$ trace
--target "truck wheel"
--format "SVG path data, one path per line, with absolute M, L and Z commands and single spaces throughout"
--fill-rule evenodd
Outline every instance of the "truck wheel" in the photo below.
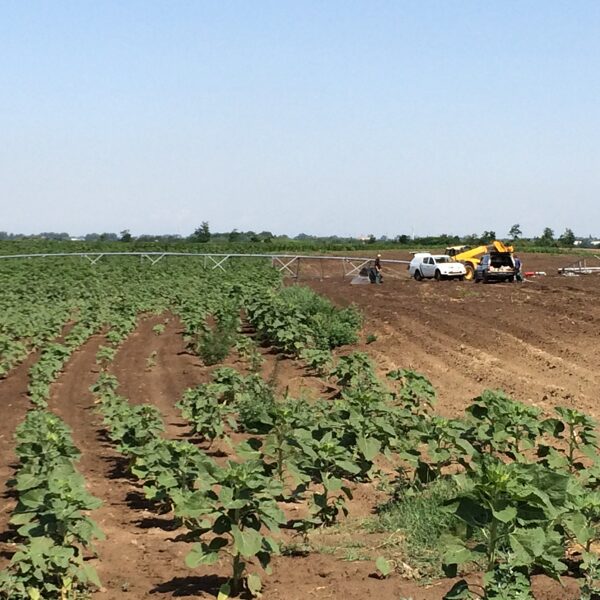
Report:
M 423 276 L 419 269 L 416 269 L 414 275 L 415 280 L 420 281 L 423 279 Z
M 514 276 L 513 278 L 512 276 L 508 278 L 508 282 L 513 283 L 514 281 Z
M 436 281 L 440 281 L 442 280 L 442 276 L 440 271 L 438 270 L 436 270 L 434 275 L 434 279 L 435 277 Z
M 473 279 L 475 275 L 475 271 L 473 265 L 470 263 L 465 263 L 465 267 L 466 271 L 465 278 L 467 280 L 471 280 Z

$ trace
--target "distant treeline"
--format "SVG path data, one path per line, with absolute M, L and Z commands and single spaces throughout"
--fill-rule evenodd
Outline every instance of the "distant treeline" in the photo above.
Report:
M 493 230 L 462 236 L 445 234 L 413 237 L 403 233 L 393 238 L 370 236 L 359 238 L 333 236 L 317 236 L 302 234 L 292 237 L 285 235 L 275 235 L 268 231 L 257 232 L 249 231 L 211 232 L 208 222 L 204 222 L 193 233 L 186 237 L 174 234 L 150 234 L 133 236 L 128 229 L 117 233 L 90 233 L 80 237 L 75 237 L 66 232 L 44 232 L 34 235 L 0 232 L 0 242 L 11 242 L 1 246 L 4 253 L 26 252 L 27 248 L 36 247 L 40 251 L 47 244 L 55 251 L 114 251 L 123 250 L 125 244 L 128 251 L 149 251 L 153 250 L 176 251 L 221 252 L 230 250 L 241 252 L 287 252 L 332 251 L 370 249 L 395 249 L 436 248 L 461 245 L 475 246 L 488 243 L 495 239 L 501 239 L 516 246 L 521 250 L 569 248 L 576 246 L 581 248 L 596 247 L 600 244 L 593 236 L 577 237 L 568 227 L 563 234 L 557 237 L 552 229 L 546 227 L 539 237 L 523 238 L 519 224 L 512 226 L 507 237 L 498 237 Z

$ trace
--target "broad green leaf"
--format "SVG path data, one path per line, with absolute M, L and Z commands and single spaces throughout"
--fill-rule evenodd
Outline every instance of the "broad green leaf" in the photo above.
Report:
M 95 568 L 91 564 L 84 563 L 83 568 L 86 577 L 88 581 L 94 585 L 99 588 L 101 587 L 101 583 Z
M 546 540 L 546 536 L 543 529 L 538 528 L 524 528 L 518 529 L 509 535 L 509 540 L 511 548 L 515 554 L 516 564 L 527 566 L 534 563 L 537 557 L 540 557 L 543 553 Z
M 374 438 L 368 438 L 361 436 L 359 436 L 356 441 L 357 446 L 358 448 L 366 459 L 366 460 L 371 461 L 376 457 L 380 450 L 381 446 L 380 442 Z
M 263 537 L 258 531 L 251 529 L 240 530 L 237 526 L 232 526 L 231 533 L 234 539 L 234 548 L 239 554 L 245 558 L 250 558 L 256 555 L 260 551 L 262 543 Z
M 254 574 L 249 574 L 246 580 L 248 589 L 253 596 L 257 596 L 261 593 L 262 585 L 261 579 L 258 575 Z
M 439 545 L 443 550 L 442 556 L 444 564 L 456 564 L 460 565 L 470 561 L 478 560 L 480 556 L 467 548 L 462 540 L 454 536 L 448 535 L 440 536 Z
M 517 512 L 516 508 L 511 506 L 507 506 L 507 507 L 501 510 L 492 510 L 492 513 L 495 518 L 503 523 L 508 523 L 516 518 Z
M 200 544 L 195 544 L 192 550 L 186 555 L 185 560 L 186 565 L 190 568 L 195 568 L 201 564 L 208 565 L 215 564 L 218 560 L 218 552 L 208 551 Z
M 375 563 L 378 570 L 385 579 L 393 570 L 393 564 L 382 556 L 380 556 L 376 559 Z

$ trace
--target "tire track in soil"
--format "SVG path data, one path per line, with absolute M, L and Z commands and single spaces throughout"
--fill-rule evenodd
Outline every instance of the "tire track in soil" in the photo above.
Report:
M 478 393 L 485 387 L 499 387 L 532 403 L 534 398 L 572 405 L 576 393 L 580 407 L 588 403 L 599 382 L 598 378 L 589 368 L 563 356 L 559 356 L 526 341 L 525 336 L 517 331 L 503 330 L 496 323 L 487 329 L 484 340 L 481 335 L 464 336 L 465 327 L 469 327 L 469 320 L 465 321 L 461 315 L 454 314 L 445 321 L 443 314 L 428 314 L 426 323 L 420 323 L 422 329 L 428 328 L 427 339 L 427 351 L 437 357 L 444 357 L 446 364 L 445 372 L 450 372 L 448 365 L 454 365 L 453 373 L 458 369 L 469 376 L 472 389 Z M 510 348 L 512 356 L 520 360 L 507 360 L 494 348 Z M 409 339 L 420 340 L 419 336 L 412 332 Z
M 123 343 L 116 356 L 111 370 L 117 377 L 120 384 L 119 390 L 132 404 L 151 403 L 158 407 L 165 420 L 166 428 L 165 436 L 174 439 L 184 437 L 189 429 L 175 406 L 186 389 L 210 381 L 210 374 L 220 366 L 232 367 L 247 374 L 247 364 L 238 357 L 234 350 L 222 363 L 208 367 L 203 364 L 200 358 L 187 351 L 183 339 L 183 327 L 178 318 L 172 315 L 161 315 L 142 320 L 137 328 Z M 261 372 L 265 380 L 273 380 L 279 393 L 284 394 L 287 388 L 292 398 L 304 395 L 314 396 L 325 393 L 325 387 L 319 379 L 308 375 L 302 363 L 287 358 L 282 360 L 268 348 L 260 348 L 264 361 Z M 147 358 L 156 351 L 156 366 L 147 369 Z M 157 335 L 151 330 L 159 323 L 166 323 L 164 333 Z
M 211 369 L 204 366 L 198 358 L 187 351 L 182 337 L 183 329 L 180 320 L 169 314 L 140 319 L 138 326 L 122 344 L 112 364 L 111 371 L 119 381 L 119 392 L 133 404 L 151 403 L 160 410 L 165 422 L 165 437 L 175 439 L 184 437 L 189 430 L 175 405 L 179 400 L 185 390 L 208 380 Z M 158 335 L 152 331 L 154 326 L 162 323 L 166 325 L 164 331 Z M 155 366 L 148 367 L 148 359 L 155 352 Z

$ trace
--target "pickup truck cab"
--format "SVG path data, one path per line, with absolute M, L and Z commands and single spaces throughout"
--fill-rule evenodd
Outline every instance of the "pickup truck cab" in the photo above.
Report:
M 513 282 L 517 272 L 512 254 L 510 253 L 490 253 L 482 256 L 480 262 L 475 269 L 474 278 L 475 283 L 482 281 L 486 283 L 490 281 L 504 281 Z
M 466 273 L 465 267 L 461 262 L 456 262 L 446 255 L 433 255 L 429 253 L 416 253 L 409 265 L 409 275 L 419 281 L 425 278 L 435 278 L 436 280 L 447 279 L 456 279 L 463 280 Z

